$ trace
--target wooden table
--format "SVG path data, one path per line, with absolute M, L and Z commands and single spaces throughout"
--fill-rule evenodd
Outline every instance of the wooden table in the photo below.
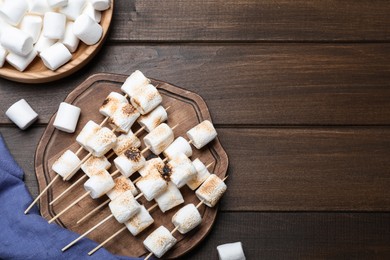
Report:
M 230 158 L 228 190 L 220 204 L 220 212 L 212 232 L 197 248 L 188 255 L 188 259 L 217 259 L 216 246 L 228 242 L 242 241 L 248 259 L 323 258 L 390 258 L 390 21 L 390 6 L 386 1 L 326 0 L 298 1 L 267 0 L 181 1 L 140 1 L 116 0 L 114 19 L 108 41 L 102 50 L 87 67 L 67 79 L 42 85 L 25 85 L 0 79 L 0 130 L 14 156 L 26 173 L 26 182 L 33 196 L 37 196 L 37 185 L 34 173 L 33 158 L 37 143 L 49 119 L 69 92 L 93 73 L 106 72 L 129 74 L 138 68 L 148 76 L 184 87 L 201 95 L 208 104 L 220 138 Z M 26 131 L 21 131 L 5 117 L 4 112 L 11 104 L 24 97 L 40 115 L 39 121 Z

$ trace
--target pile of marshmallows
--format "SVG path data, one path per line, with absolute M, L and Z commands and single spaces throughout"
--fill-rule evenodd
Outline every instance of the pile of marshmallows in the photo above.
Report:
M 94 45 L 99 41 L 103 34 L 103 29 L 99 23 L 101 18 L 101 12 L 110 8 L 110 0 L 4 0 L 0 7 L 0 68 L 4 65 L 5 60 L 19 71 L 24 71 L 36 56 L 40 56 L 45 66 L 54 71 L 72 59 L 72 53 L 77 49 L 80 40 L 88 45 Z

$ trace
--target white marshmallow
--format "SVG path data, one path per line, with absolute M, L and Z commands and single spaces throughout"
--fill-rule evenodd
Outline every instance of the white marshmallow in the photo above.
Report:
M 187 140 L 182 137 L 178 137 L 164 150 L 163 154 L 170 159 L 171 159 L 177 156 L 181 153 L 183 153 L 188 157 L 190 157 L 192 154 L 192 150 L 191 146 L 188 142 Z
M 70 178 L 78 171 L 74 171 L 78 166 L 81 161 L 76 154 L 69 150 L 67 150 L 54 162 L 51 169 L 62 177 L 69 176 L 68 178 Z M 71 171 L 75 172 L 71 175 L 68 175 L 72 173 L 73 172 Z
M 134 237 L 140 233 L 152 224 L 154 223 L 154 220 L 144 206 L 141 206 L 140 211 L 134 216 L 124 223 L 127 228 L 131 233 Z
M 47 38 L 44 36 L 42 32 L 41 33 L 38 39 L 38 40 L 34 46 L 34 49 L 39 53 L 47 49 L 56 43 L 56 40 Z
M 96 22 L 86 14 L 81 14 L 75 21 L 75 23 L 73 29 L 73 33 L 83 42 L 88 45 L 93 45 L 97 43 L 100 39 L 102 37 L 103 31 L 102 27 Z
M 136 120 L 140 115 L 140 114 L 131 104 L 127 103 L 123 103 L 118 106 L 118 107 L 116 111 L 114 112 L 110 118 L 111 124 L 116 130 L 117 131 L 128 133 L 130 129 Z
M 24 0 L 5 0 L 1 6 L 0 9 L 0 15 L 10 24 L 15 26 L 19 24 L 22 19 L 24 15 L 28 10 L 28 3 Z
M 99 11 L 103 11 L 109 9 L 110 7 L 110 0 L 90 0 L 91 4 L 92 3 L 93 8 Z
M 162 123 L 148 134 L 144 137 L 144 142 L 154 154 L 158 155 L 163 151 L 172 143 L 174 139 L 174 135 L 172 130 L 167 124 L 163 123 Z
M 185 202 L 182 195 L 179 190 L 172 182 L 168 182 L 168 185 L 166 190 L 155 198 L 156 201 L 161 211 L 164 213 L 169 210 Z
M 88 160 L 81 165 L 81 168 L 85 174 L 89 177 L 90 177 L 95 173 L 103 169 L 106 170 L 108 170 L 111 166 L 111 164 L 105 156 L 99 157 L 91 156 Z
M 72 55 L 66 47 L 62 43 L 58 42 L 44 50 L 40 53 L 40 56 L 45 66 L 51 70 L 56 70 L 63 65 L 69 61 L 72 57 Z
M 122 95 L 116 92 L 111 92 L 104 101 L 102 105 L 99 109 L 99 112 L 105 116 L 108 117 L 112 116 L 121 104 L 127 104 L 128 102 L 126 98 Z
M 86 124 L 80 132 L 78 136 L 77 135 L 76 140 L 82 147 L 86 148 L 87 144 L 87 141 L 98 132 L 101 128 L 100 126 L 91 120 L 86 123 Z
M 142 155 L 139 149 L 135 148 L 136 147 L 132 147 L 126 150 L 125 150 L 123 154 L 114 159 L 114 163 L 116 167 L 124 176 L 129 177 L 134 173 L 143 167 L 145 163 L 145 159 Z
M 52 8 L 62 7 L 67 5 L 68 4 L 68 0 L 47 0 L 49 6 Z
M 91 3 L 89 2 L 88 2 L 85 7 L 82 13 L 83 14 L 85 14 L 92 18 L 92 19 L 98 23 L 100 23 L 101 19 L 101 12 L 95 9 Z
M 217 176 L 215 174 L 211 174 L 195 193 L 199 200 L 202 201 L 206 205 L 210 207 L 214 207 L 222 196 L 226 190 L 227 188 L 226 184 Z
M 193 179 L 196 175 L 196 170 L 191 161 L 186 155 L 182 153 L 173 158 L 172 160 L 168 162 L 168 166 L 171 167 L 171 171 L 172 171 L 170 178 L 173 183 L 179 188 L 183 187 L 189 180 Z
M 109 207 L 116 220 L 120 223 L 124 223 L 140 211 L 140 205 L 134 197 L 131 191 L 125 191 L 109 203 Z
M 43 34 L 46 38 L 53 39 L 61 39 L 64 37 L 66 25 L 66 16 L 63 14 L 58 13 L 54 12 L 46 12 L 44 16 L 43 23 Z
M 37 52 L 36 50 L 32 50 L 28 55 L 24 56 L 19 55 L 15 53 L 9 53 L 6 57 L 7 62 L 14 67 L 20 71 L 24 71 L 28 66 L 35 58 L 37 56 Z
M 144 87 L 149 84 L 150 84 L 150 80 L 143 75 L 143 73 L 138 70 L 134 72 L 129 76 L 121 87 L 121 90 L 125 93 L 130 97 L 135 96 L 137 93 L 142 91 L 143 87 Z
M 160 226 L 160 227 L 153 231 L 143 242 L 144 246 L 158 258 L 162 257 L 165 253 L 175 245 L 177 241 L 173 236 L 168 229 L 163 226 Z
M 150 173 L 152 169 L 159 169 L 164 167 L 164 163 L 162 159 L 159 157 L 158 157 L 146 161 L 144 167 L 143 167 L 140 169 L 138 171 L 142 177 L 144 177 Z
M 64 14 L 65 14 L 68 19 L 73 21 L 75 20 L 81 15 L 84 8 L 86 4 L 86 1 L 84 0 L 68 0 L 68 4 L 61 9 L 60 12 Z
M 64 44 L 68 49 L 71 53 L 75 52 L 79 44 L 79 39 L 74 35 L 73 31 L 73 27 L 74 23 L 72 22 L 67 22 L 64 37 L 62 38 L 60 42 Z
M 30 0 L 29 3 L 29 13 L 40 15 L 44 15 L 47 12 L 51 10 L 50 6 L 48 4 L 47 0 Z
M 145 115 L 140 116 L 137 121 L 143 127 L 145 127 L 146 132 L 150 132 L 154 129 L 159 125 L 164 122 L 168 119 L 168 116 L 166 110 L 161 106 L 159 106 L 156 108 L 151 112 Z
M 246 258 L 243 251 L 242 244 L 241 242 L 236 242 L 234 243 L 229 243 L 217 246 L 218 256 L 219 254 L 219 260 L 246 260 Z
M 30 15 L 26 15 L 23 19 L 20 26 L 20 29 L 25 32 L 29 34 L 33 39 L 33 43 L 36 43 L 38 39 L 41 32 L 42 26 L 42 18 L 39 16 Z
M 87 180 L 84 184 L 84 189 L 91 192 L 90 195 L 93 199 L 99 198 L 105 194 L 115 186 L 114 180 L 112 178 L 109 173 L 105 170 L 100 170 L 100 171 L 96 173 Z
M 17 54 L 21 56 L 25 56 L 27 55 L 32 51 L 33 47 L 33 40 L 31 36 L 27 33 L 21 30 L 14 27 L 9 26 L 5 26 L 2 30 L 0 41 L 2 46 L 9 51 L 13 53 Z
M 147 114 L 155 108 L 162 102 L 162 98 L 156 87 L 150 84 L 147 85 L 142 88 L 142 91 L 136 93 L 136 95 L 131 96 L 130 100 L 132 105 L 143 115 Z
M 181 234 L 185 234 L 187 233 L 202 223 L 202 218 L 198 210 L 195 206 L 194 204 L 189 204 L 179 209 L 172 218 L 172 222 Z
M 192 163 L 195 168 L 197 172 L 194 178 L 193 178 L 187 182 L 187 186 L 192 190 L 194 190 L 198 188 L 210 175 L 210 173 L 207 168 L 199 159 L 195 159 Z
M 141 178 L 136 184 L 136 185 L 144 195 L 145 198 L 149 201 L 150 201 L 159 195 L 167 189 L 167 183 L 161 176 L 157 169 L 153 169 L 147 176 Z
M 86 145 L 86 149 L 91 152 L 94 156 L 99 157 L 103 156 L 105 154 L 116 145 L 116 136 L 111 130 L 106 127 L 102 127 L 99 131 L 97 131 L 95 135 L 91 136 L 87 141 Z
M 4 67 L 3 66 L 6 58 L 7 52 L 0 44 L 0 67 Z
M 141 146 L 141 142 L 137 136 L 136 137 L 130 129 L 129 132 L 126 134 L 121 134 L 117 139 L 117 141 L 115 146 L 113 149 L 116 155 L 120 155 L 126 150 L 132 147 L 138 148 Z
M 62 102 L 59 107 L 54 123 L 53 122 L 54 127 L 62 131 L 69 133 L 74 133 L 81 112 L 80 108 L 65 102 Z
M 114 188 L 107 192 L 107 196 L 111 199 L 109 200 L 113 200 L 121 194 L 125 192 L 126 191 L 131 191 L 132 195 L 135 196 L 138 194 L 138 191 L 132 181 L 128 178 L 124 176 L 120 176 L 114 180 L 115 184 Z
M 204 120 L 204 121 L 194 127 L 188 131 L 187 130 L 187 135 L 190 140 L 192 140 L 192 144 L 198 149 L 200 149 L 210 142 L 211 141 L 217 136 L 217 133 L 214 127 L 210 121 L 206 120 Z
M 8 118 L 13 122 L 22 130 L 24 130 L 32 124 L 38 117 L 38 115 L 31 107 L 26 101 L 25 99 L 21 99 L 9 107 L 5 113 Z

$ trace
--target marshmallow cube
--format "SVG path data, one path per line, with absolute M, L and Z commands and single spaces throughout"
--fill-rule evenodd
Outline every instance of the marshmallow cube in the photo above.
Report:
M 198 210 L 195 206 L 194 204 L 189 204 L 179 209 L 172 218 L 172 222 L 181 234 L 185 234 L 187 233 L 202 223 L 202 218 Z
M 8 118 L 13 122 L 22 130 L 24 130 L 32 124 L 38 117 L 38 115 L 31 107 L 26 101 L 25 99 L 21 99 L 9 107 L 5 113 Z
M 124 176 L 129 177 L 134 173 L 143 167 L 145 163 L 145 159 L 142 155 L 139 149 L 132 147 L 127 150 L 122 154 L 116 158 L 115 158 L 114 162 L 116 167 Z
M 65 46 L 71 53 L 75 52 L 79 44 L 79 39 L 74 35 L 73 31 L 73 27 L 74 23 L 72 22 L 67 22 L 65 30 L 65 33 L 63 38 L 60 42 L 65 45 Z
M 0 44 L 0 67 L 4 67 L 3 66 L 6 58 L 7 52 Z
M 220 260 L 246 260 L 246 258 L 243 251 L 242 244 L 241 242 L 237 242 L 233 243 L 229 243 L 217 246 L 218 255 Z
M 179 190 L 172 182 L 168 182 L 168 185 L 166 190 L 155 198 L 156 201 L 161 211 L 164 213 L 169 210 L 185 202 L 182 195 Z
M 72 175 L 67 178 L 71 178 L 77 171 L 74 171 L 77 168 L 81 161 L 76 154 L 69 150 L 67 150 L 54 162 L 51 169 L 62 177 L 65 177 L 72 173 L 73 170 L 74 174 Z
M 170 161 L 169 160 L 168 166 L 171 167 L 172 171 L 170 178 L 173 183 L 179 188 L 183 187 L 187 182 L 191 180 L 195 177 L 197 172 L 190 159 L 187 157 L 182 153 L 175 157 Z
M 47 38 L 41 33 L 35 45 L 34 44 L 34 49 L 39 53 L 47 49 L 56 43 L 56 40 Z
M 99 109 L 99 112 L 105 116 L 107 117 L 111 117 L 115 112 L 121 104 L 127 104 L 128 102 L 126 98 L 122 95 L 116 92 L 111 92 L 104 101 L 102 105 Z
M 119 105 L 117 109 L 110 118 L 112 124 L 116 129 L 118 131 L 127 133 L 140 115 L 140 114 L 131 104 L 127 103 L 124 103 Z
M 145 198 L 149 201 L 153 200 L 153 199 L 159 195 L 167 189 L 167 183 L 161 176 L 157 169 L 153 169 L 151 173 L 146 176 L 141 178 L 136 184 L 136 185 L 144 195 Z
M 99 198 L 105 194 L 115 186 L 114 180 L 112 178 L 109 173 L 105 170 L 100 170 L 100 171 L 96 173 L 87 180 L 84 184 L 84 189 L 91 192 L 90 195 L 93 199 Z
M 142 91 L 136 93 L 136 95 L 131 96 L 130 103 L 143 115 L 144 115 L 148 113 L 158 106 L 162 101 L 162 98 L 156 87 L 150 84 L 147 85 L 142 88 Z
M 47 0 L 33 0 L 29 1 L 29 13 L 40 15 L 44 15 L 47 12 L 51 10 L 51 9 L 49 5 Z
M 53 71 L 57 69 L 66 63 L 72 58 L 72 54 L 69 51 L 62 43 L 58 42 L 46 49 L 40 53 L 40 56 L 43 62 L 46 67 Z
M 33 41 L 33 43 L 36 43 L 40 35 L 42 27 L 42 23 L 43 23 L 42 19 L 40 16 L 28 15 L 24 17 L 21 23 L 20 28 L 23 31 L 27 33 L 32 37 Z
M 100 23 L 101 19 L 101 12 L 95 9 L 91 3 L 89 2 L 88 2 L 83 11 L 82 14 L 85 14 L 92 18 L 92 19 L 98 23 Z
M 63 14 L 58 13 L 54 12 L 46 12 L 44 16 L 43 23 L 43 30 L 42 32 L 44 36 L 50 39 L 61 39 L 64 37 L 66 26 L 66 16 Z
M 154 223 L 154 220 L 144 206 L 141 206 L 140 211 L 134 216 L 124 223 L 127 228 L 131 233 L 134 237 L 140 233 L 152 224 Z
M 107 192 L 107 196 L 112 200 L 113 200 L 117 197 L 123 193 L 127 191 L 131 191 L 132 195 L 135 196 L 138 194 L 138 191 L 132 181 L 128 178 L 124 176 L 120 176 L 114 180 L 115 184 L 114 188 Z
M 97 43 L 100 39 L 102 37 L 103 31 L 102 27 L 95 21 L 87 15 L 85 14 L 81 14 L 75 21 L 75 23 L 73 29 L 73 33 L 83 42 L 88 45 L 93 45 Z
M 200 149 L 210 142 L 211 141 L 217 136 L 217 133 L 214 127 L 210 121 L 206 120 L 199 124 L 188 131 L 187 130 L 187 135 L 190 140 L 191 140 L 193 145 L 198 149 Z
M 166 110 L 160 105 L 151 112 L 145 115 L 139 117 L 137 121 L 143 127 L 145 127 L 146 132 L 150 132 L 154 129 L 159 125 L 168 119 L 168 116 Z
M 59 107 L 54 123 L 53 122 L 54 127 L 60 130 L 68 133 L 72 133 L 75 131 L 79 117 L 81 112 L 80 108 L 65 102 L 62 102 Z
M 35 58 L 37 56 L 37 52 L 36 50 L 32 50 L 29 54 L 25 56 L 19 55 L 15 53 L 9 53 L 6 57 L 7 62 L 18 70 L 20 71 L 24 71 L 28 66 Z
M 89 177 L 91 177 L 95 173 L 101 170 L 108 170 L 111 166 L 111 164 L 105 156 L 99 157 L 97 157 L 91 156 L 88 160 L 81 165 L 81 168 L 85 174 Z
M 48 5 L 52 8 L 62 7 L 67 5 L 68 4 L 68 0 L 47 0 Z
M 211 174 L 195 193 L 199 200 L 209 207 L 214 207 L 222 196 L 226 190 L 227 188 L 226 184 L 217 176 L 215 174 Z
M 172 159 L 177 156 L 181 153 L 183 153 L 188 157 L 190 157 L 192 154 L 192 149 L 190 144 L 189 144 L 187 140 L 182 137 L 178 137 L 164 150 L 163 154 L 170 159 Z
M 91 4 L 92 3 L 93 8 L 99 11 L 103 11 L 109 9 L 110 5 L 110 0 L 90 0 Z
M 0 38 L 0 42 L 3 47 L 10 52 L 21 56 L 25 56 L 29 54 L 33 49 L 33 38 L 27 33 L 21 30 L 14 27 L 9 26 L 5 26 L 2 30 L 1 36 Z
M 129 132 L 126 134 L 122 134 L 117 138 L 117 142 L 114 148 L 113 149 L 116 155 L 117 153 L 118 157 L 120 155 L 127 150 L 132 147 L 138 148 L 141 146 L 141 142 L 137 136 L 136 137 L 130 129 Z
M 19 24 L 22 19 L 24 15 L 28 10 L 29 7 L 27 1 L 23 0 L 5 0 L 1 6 L 0 11 L 0 15 L 10 24 L 15 26 Z
M 174 135 L 172 130 L 167 124 L 163 123 L 156 128 L 144 137 L 144 142 L 155 155 L 158 155 L 163 151 L 171 144 L 174 139 Z
M 131 191 L 125 191 L 109 203 L 109 207 L 116 220 L 120 223 L 124 223 L 140 211 L 140 205 L 134 197 Z
M 150 84 L 150 80 L 143 75 L 143 73 L 138 70 L 134 72 L 129 76 L 121 87 L 121 90 L 125 93 L 130 97 L 137 95 L 138 92 L 141 92 L 146 85 Z
M 86 149 L 87 144 L 87 141 L 98 132 L 101 128 L 101 126 L 100 126 L 91 120 L 90 121 L 89 120 L 76 138 L 76 142 Z M 90 153 L 92 151 L 87 149 Z
M 207 168 L 199 159 L 195 159 L 192 163 L 195 168 L 197 172 L 194 178 L 193 178 L 187 182 L 187 186 L 192 190 L 194 190 L 198 188 L 210 175 L 210 173 Z
M 143 242 L 144 246 L 157 257 L 160 258 L 175 245 L 177 241 L 173 236 L 168 229 L 163 226 L 161 226 L 158 228 L 149 235 Z
M 83 10 L 86 5 L 86 0 L 68 0 L 68 4 L 61 9 L 60 12 L 64 14 L 65 14 L 68 19 L 73 21 L 77 19 L 82 13 Z
M 159 169 L 164 167 L 164 163 L 162 159 L 159 157 L 158 157 L 146 161 L 144 167 L 143 167 L 140 169 L 138 171 L 142 177 L 144 177 L 150 173 L 153 169 Z
M 116 145 L 116 136 L 111 130 L 106 127 L 102 127 L 95 135 L 91 136 L 87 141 L 86 145 L 86 149 L 91 152 L 94 156 L 99 157 L 103 156 L 105 154 Z

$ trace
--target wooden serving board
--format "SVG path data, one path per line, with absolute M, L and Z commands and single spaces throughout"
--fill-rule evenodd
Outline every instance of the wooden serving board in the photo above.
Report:
M 112 74 L 96 74 L 89 78 L 68 95 L 65 101 L 81 108 L 82 113 L 75 133 L 70 134 L 59 131 L 53 127 L 54 115 L 49 122 L 48 126 L 42 136 L 37 148 L 35 156 L 35 168 L 40 190 L 43 190 L 56 174 L 50 169 L 53 163 L 67 148 L 75 152 L 79 147 L 75 141 L 76 137 L 88 120 L 92 120 L 98 123 L 102 122 L 105 118 L 97 111 L 108 94 L 113 91 L 121 92 L 120 87 L 128 76 Z M 175 138 L 179 136 L 186 137 L 185 132 L 205 119 L 212 120 L 205 102 L 199 95 L 158 80 L 152 80 L 152 84 L 157 86 L 163 98 L 162 106 L 169 107 L 167 124 L 171 126 L 178 125 L 174 130 Z M 183 204 L 163 214 L 157 207 L 150 213 L 156 222 L 135 238 L 127 230 L 105 245 L 108 250 L 115 254 L 140 257 L 149 254 L 141 242 L 156 228 L 163 225 L 172 231 L 174 227 L 170 220 L 176 211 L 183 206 Z M 75 222 L 108 198 L 105 196 L 95 201 L 88 196 L 63 215 L 56 221 L 59 225 L 81 234 L 111 214 L 107 206 L 88 220 L 78 225 Z M 173 235 L 179 240 L 172 250 L 165 255 L 167 259 L 181 256 L 197 245 L 210 231 L 217 215 L 217 207 L 211 208 L 202 205 L 199 209 L 203 218 L 203 224 L 184 236 L 177 232 Z M 81 170 L 68 182 L 56 181 L 46 194 L 40 198 L 40 210 L 43 217 L 47 219 L 51 218 L 84 193 L 83 185 L 79 185 L 70 193 L 51 207 L 48 203 L 84 174 Z M 199 151 L 193 147 L 192 159 L 199 158 L 205 165 L 214 162 L 209 170 L 222 178 L 226 175 L 228 164 L 228 157 L 217 138 Z M 122 227 L 115 219 L 112 219 L 87 236 L 98 243 L 103 241 Z M 181 190 L 186 204 L 192 203 L 196 205 L 199 201 L 192 190 L 185 186 Z M 155 201 L 148 202 L 142 197 L 138 200 L 148 209 Z M 140 175 L 136 172 L 130 179 L 134 180 Z M 140 125 L 136 124 L 132 129 L 135 133 Z M 114 164 L 108 172 L 116 171 Z M 144 132 L 139 136 L 141 141 L 146 134 Z M 80 157 L 84 157 L 88 153 L 84 151 Z

